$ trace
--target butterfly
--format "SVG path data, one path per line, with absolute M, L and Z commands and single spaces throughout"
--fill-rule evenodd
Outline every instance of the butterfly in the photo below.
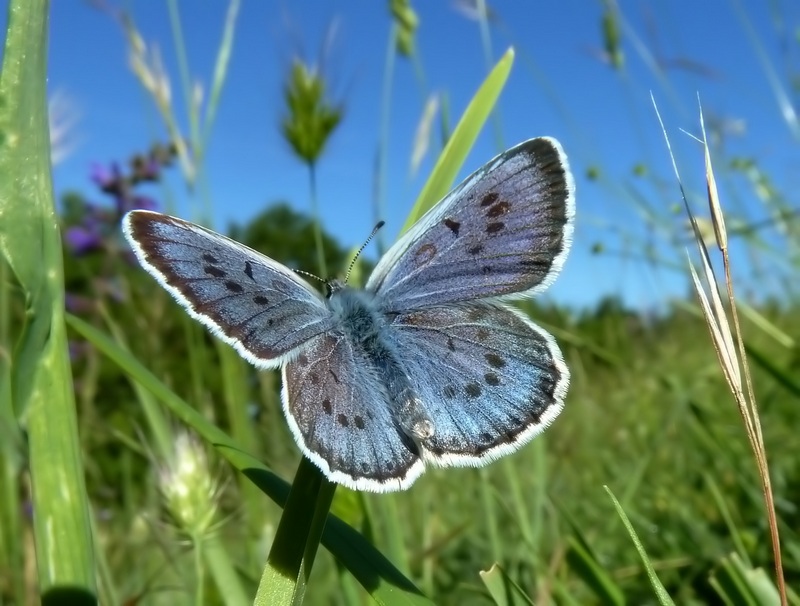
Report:
M 235 241 L 179 218 L 144 210 L 131 211 L 123 218 L 123 231 L 140 263 L 189 313 L 259 369 L 282 368 L 282 400 L 285 416 L 299 448 L 330 480 L 356 490 L 387 492 L 406 489 L 423 473 L 426 464 L 443 467 L 480 466 L 515 451 L 545 429 L 562 411 L 570 374 L 554 338 L 507 302 L 539 293 L 550 285 L 563 266 L 571 244 L 575 213 L 573 180 L 562 146 L 552 138 L 534 138 L 511 148 L 475 172 L 430 210 L 382 257 L 362 290 L 331 279 L 323 296 L 295 271 Z

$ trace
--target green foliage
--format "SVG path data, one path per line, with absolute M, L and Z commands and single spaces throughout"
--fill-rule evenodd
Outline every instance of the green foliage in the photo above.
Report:
M 697 346 L 706 328 L 698 316 L 678 305 L 650 318 L 627 309 L 617 300 L 609 299 L 595 309 L 578 312 L 532 304 L 523 309 L 560 339 L 574 376 L 566 411 L 546 435 L 514 456 L 485 470 L 432 471 L 421 478 L 410 492 L 394 495 L 365 495 L 345 506 L 352 524 L 367 524 L 377 547 L 387 554 L 399 549 L 392 562 L 408 561 L 407 573 L 438 604 L 488 603 L 477 574 L 496 560 L 487 532 L 490 519 L 498 532 L 499 561 L 509 583 L 535 600 L 542 590 L 583 605 L 600 600 L 593 576 L 616 588 L 629 604 L 652 600 L 650 582 L 621 523 L 601 486 L 613 487 L 667 591 L 677 603 L 710 601 L 717 592 L 710 580 L 724 554 L 741 544 L 752 562 L 769 562 L 769 548 L 763 541 L 763 515 L 756 477 L 734 409 L 720 404 L 726 392 L 710 348 Z M 83 417 L 93 465 L 89 475 L 89 493 L 119 514 L 100 525 L 101 532 L 118 542 L 132 518 L 124 511 L 160 511 L 159 500 L 142 488 L 150 475 L 148 459 L 136 455 L 136 428 L 145 422 L 120 371 L 91 349 L 76 366 L 77 380 L 92 397 L 95 412 Z M 134 267 L 120 267 L 120 278 L 130 284 L 134 304 L 112 307 L 137 357 L 185 398 L 193 391 L 181 378 L 188 374 L 187 342 L 181 338 L 183 312 Z M 253 453 L 283 478 L 291 478 L 299 457 L 277 406 L 278 382 L 268 383 L 274 408 L 258 407 L 252 422 L 259 438 Z M 767 370 L 756 370 L 756 388 L 764 400 L 763 418 L 766 444 L 789 444 L 800 420 L 795 407 L 786 406 L 785 389 Z M 243 545 L 261 541 L 258 530 L 249 531 L 237 521 L 238 500 L 231 494 L 221 495 L 218 535 L 223 544 L 235 544 L 242 555 L 239 562 L 255 580 L 264 562 Z M 225 428 L 222 368 L 216 364 L 212 341 L 204 335 L 198 345 L 204 350 L 205 414 Z M 785 529 L 800 526 L 791 490 L 800 475 L 800 467 L 794 457 L 778 457 L 772 462 L 777 493 L 784 495 L 779 514 Z M 318 555 L 305 603 L 326 603 L 341 591 L 336 565 L 325 551 Z M 783 369 L 796 363 L 796 356 L 751 326 L 748 340 Z M 766 318 L 788 335 L 800 340 L 800 308 L 764 307 Z M 549 561 L 557 553 L 574 549 L 578 535 L 590 544 L 594 571 L 578 565 L 577 555 Z M 261 392 L 259 373 L 246 366 L 243 381 L 249 399 Z M 263 520 L 254 528 L 277 527 L 279 511 L 262 507 Z M 119 455 L 119 435 L 128 435 L 133 452 L 124 466 Z M 304 235 L 284 233 L 285 240 L 309 241 L 306 218 L 294 224 Z M 536 536 L 521 530 L 536 516 L 543 515 L 544 525 Z M 171 586 L 172 572 L 163 569 L 154 586 Z M 516 491 L 528 504 L 527 510 L 512 506 L 510 498 Z M 714 491 L 721 493 L 728 510 L 725 516 L 715 504 Z M 788 567 L 790 583 L 800 575 L 797 561 Z M 541 492 L 545 496 L 535 508 L 532 495 Z M 68 257 L 67 267 L 88 262 Z M 719 489 L 709 487 L 707 475 L 715 477 Z M 113 576 L 119 576 L 121 563 L 112 563 Z M 340 488 L 338 498 L 354 494 Z M 161 550 L 151 545 L 154 558 Z

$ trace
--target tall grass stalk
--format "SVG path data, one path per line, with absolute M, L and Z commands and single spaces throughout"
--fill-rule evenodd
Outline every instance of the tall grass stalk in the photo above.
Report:
M 344 115 L 344 105 L 330 100 L 327 91 L 328 83 L 320 68 L 308 65 L 299 59 L 295 59 L 292 64 L 284 88 L 284 98 L 286 105 L 286 112 L 281 121 L 282 135 L 289 144 L 296 156 L 307 166 L 308 172 L 311 207 L 314 220 L 314 235 L 320 276 L 324 279 L 329 277 L 322 237 L 321 217 L 318 198 L 316 169 L 330 138 L 339 125 Z
M 707 198 L 717 247 L 723 265 L 728 311 L 720 294 L 717 277 L 713 268 L 709 251 L 687 199 L 674 158 L 672 157 L 673 166 L 701 259 L 705 283 L 704 287 L 693 264 L 689 264 L 691 275 L 724 377 L 742 418 L 759 473 L 772 546 L 776 579 L 782 606 L 788 605 L 780 546 L 780 538 L 769 471 L 756 398 L 739 320 L 732 276 L 725 222 L 719 198 L 701 109 L 700 121 L 703 138 Z M 653 101 L 670 155 L 671 145 L 658 110 Z
M 200 187 L 203 200 L 202 223 L 210 223 L 212 215 L 212 201 L 206 174 L 203 167 L 220 98 L 226 78 L 235 36 L 237 18 L 240 6 L 240 0 L 230 0 L 223 29 L 222 39 L 219 45 L 211 85 L 210 96 L 205 106 L 205 114 L 202 105 L 202 89 L 200 83 L 192 82 L 191 75 L 178 6 L 178 0 L 167 1 L 174 46 L 178 61 L 183 97 L 186 104 L 186 114 L 188 118 L 191 145 L 192 162 Z

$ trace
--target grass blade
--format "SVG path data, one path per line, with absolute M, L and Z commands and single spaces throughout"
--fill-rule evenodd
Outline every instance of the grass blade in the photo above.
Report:
M 226 78 L 231 57 L 238 13 L 240 5 L 240 0 L 231 0 L 226 15 L 222 41 L 219 46 L 210 93 L 209 100 L 204 117 L 200 142 L 200 153 L 204 154 L 207 149 L 211 131 L 216 115 L 221 94 Z
M 627 516 L 616 498 L 610 489 L 606 485 L 604 488 L 610 497 L 618 514 L 630 536 L 639 554 L 659 603 L 663 605 L 673 605 L 674 603 L 658 577 L 647 554 Z
M 302 604 L 306 586 L 335 491 L 336 485 L 328 481 L 308 459 L 302 458 L 278 527 L 255 601 L 256 606 Z
M 11 396 L 18 415 L 23 410 L 27 423 L 38 584 L 44 603 L 66 598 L 75 603 L 96 602 L 95 571 L 90 516 L 81 461 L 74 396 L 64 320 L 64 295 L 62 250 L 52 191 L 46 87 L 48 4 L 47 0 L 13 0 L 9 5 L 8 26 L 0 86 L 0 134 L 0 251 L 15 275 L 24 294 L 27 321 L 13 358 Z

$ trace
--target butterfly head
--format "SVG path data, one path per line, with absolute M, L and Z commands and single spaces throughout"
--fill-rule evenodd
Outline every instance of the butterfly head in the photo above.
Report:
M 346 288 L 346 282 L 336 279 L 332 279 L 330 280 L 325 280 L 326 290 L 326 298 L 329 299 L 336 293 Z

